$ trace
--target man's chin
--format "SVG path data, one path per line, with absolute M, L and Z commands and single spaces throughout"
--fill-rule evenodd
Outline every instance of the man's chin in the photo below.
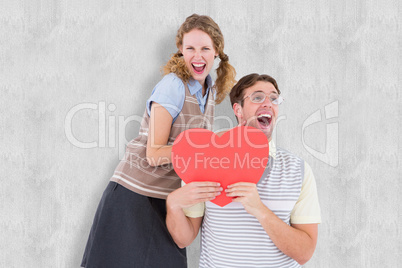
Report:
M 272 131 L 270 131 L 262 130 L 264 134 L 265 134 L 269 141 L 271 141 L 272 137 Z
M 268 126 L 262 126 L 261 124 L 257 123 L 256 126 L 252 126 L 260 130 L 265 134 L 269 141 L 271 141 L 273 129 L 272 127 L 272 123 Z

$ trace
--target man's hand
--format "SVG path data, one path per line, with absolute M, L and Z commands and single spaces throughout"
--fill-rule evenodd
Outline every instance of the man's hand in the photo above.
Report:
M 178 208 L 182 209 L 184 208 L 188 208 L 198 203 L 205 202 L 209 201 L 213 199 L 217 196 L 221 194 L 222 188 L 219 183 L 213 182 L 191 182 L 176 190 L 169 194 L 167 202 L 169 206 L 173 209 Z
M 257 186 L 253 183 L 244 182 L 240 182 L 228 186 L 226 190 L 225 189 L 227 197 L 232 197 L 234 202 L 240 202 L 248 213 L 256 217 L 266 208 L 262 202 L 258 193 Z

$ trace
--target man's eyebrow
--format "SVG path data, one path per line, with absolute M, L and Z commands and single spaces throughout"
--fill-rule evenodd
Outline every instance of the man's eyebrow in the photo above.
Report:
M 278 94 L 279 95 L 278 91 L 276 89 L 274 90 L 269 92 L 269 94 L 272 93 Z M 257 90 L 251 93 L 252 94 L 258 92 L 264 93 L 264 94 L 266 93 L 262 90 Z

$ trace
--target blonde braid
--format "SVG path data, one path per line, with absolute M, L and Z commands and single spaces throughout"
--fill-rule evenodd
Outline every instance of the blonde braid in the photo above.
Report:
M 184 83 L 187 83 L 191 77 L 191 74 L 186 65 L 182 54 L 179 49 L 176 53 L 172 55 L 170 59 L 163 68 L 164 75 L 171 73 L 175 73 Z
M 228 94 L 236 82 L 235 78 L 236 74 L 235 68 L 229 63 L 229 57 L 224 53 L 222 52 L 218 55 L 221 60 L 217 69 L 217 78 L 215 83 L 215 87 L 217 91 L 216 103 L 218 104 L 221 103 Z

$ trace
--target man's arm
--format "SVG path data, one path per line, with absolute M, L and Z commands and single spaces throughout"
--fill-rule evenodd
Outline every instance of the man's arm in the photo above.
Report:
M 199 203 L 209 201 L 213 199 L 221 193 L 222 189 L 219 183 L 213 182 L 194 182 L 187 184 L 169 194 L 166 201 L 167 210 L 166 223 L 169 231 L 174 241 L 181 249 L 191 244 L 198 234 L 202 221 L 203 217 L 190 218 L 185 215 L 183 209 L 191 207 Z
M 184 248 L 189 246 L 196 237 L 199 231 L 202 221 L 203 217 L 194 218 L 190 218 L 185 215 L 182 209 L 167 204 L 167 212 L 166 223 L 169 231 L 173 239 L 179 248 Z
M 295 260 L 302 265 L 306 263 L 312 256 L 316 247 L 318 232 L 318 224 L 295 224 L 291 226 L 288 225 L 279 218 L 268 208 L 263 204 L 260 198 L 255 184 L 251 183 L 240 182 L 232 185 L 229 185 L 227 190 L 227 196 L 234 197 L 233 201 L 242 203 L 248 213 L 256 217 L 266 232 L 277 247 L 285 254 Z
M 302 265 L 309 261 L 315 251 L 318 234 L 318 224 L 297 224 L 290 226 L 288 225 L 279 218 L 270 210 L 265 205 L 256 216 L 262 226 L 276 246 L 285 254 L 295 260 Z

